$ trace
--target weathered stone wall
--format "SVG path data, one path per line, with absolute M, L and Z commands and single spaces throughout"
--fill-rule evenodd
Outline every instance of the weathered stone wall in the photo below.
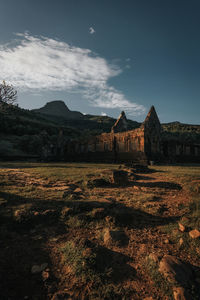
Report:
M 145 120 L 139 128 L 133 130 L 120 132 L 122 130 L 124 130 L 124 123 L 122 122 L 125 118 L 125 113 L 121 114 L 119 118 L 113 127 L 110 133 L 104 133 L 100 135 L 83 142 L 79 140 L 73 141 L 68 141 L 65 146 L 64 153 L 64 159 L 71 161 L 83 161 L 106 162 L 137 162 L 145 164 L 151 160 L 155 161 L 176 162 L 192 161 L 196 162 L 200 161 L 200 144 L 182 143 L 175 141 L 161 141 L 161 126 L 154 107 L 152 106 Z
M 200 162 L 200 144 L 190 143 L 181 143 L 180 141 L 170 140 L 166 141 L 166 139 L 162 144 L 161 152 L 165 161 L 178 162 Z
M 77 141 L 72 141 L 67 143 L 65 149 L 65 157 L 70 160 L 99 161 L 125 162 L 128 161 L 146 161 L 146 157 L 144 153 L 144 131 L 142 127 L 137 129 L 119 133 L 104 133 L 98 136 L 92 138 L 88 141 L 83 142 Z

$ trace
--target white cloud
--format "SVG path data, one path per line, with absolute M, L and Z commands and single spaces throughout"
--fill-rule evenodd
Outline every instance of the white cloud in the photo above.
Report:
M 26 34 L 18 34 L 18 38 L 15 45 L 12 44 L 0 45 L 0 72 L 1 80 L 5 80 L 23 91 L 30 91 L 34 93 L 40 92 L 45 90 L 77 92 L 81 92 L 86 99 L 90 101 L 91 105 L 103 108 L 112 108 L 123 109 L 133 115 L 143 114 L 145 110 L 143 106 L 129 101 L 125 97 L 121 92 L 108 84 L 109 79 L 121 73 L 120 68 L 115 65 L 110 64 L 105 60 L 88 49 L 79 48 L 57 40 L 44 37 L 36 37 Z
M 92 34 L 94 34 L 96 32 L 93 27 L 90 27 L 89 29 L 89 33 Z

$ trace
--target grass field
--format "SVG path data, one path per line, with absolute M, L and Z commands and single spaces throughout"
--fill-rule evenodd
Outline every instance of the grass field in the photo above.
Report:
M 193 298 L 198 300 L 200 273 L 200 238 L 192 239 L 187 232 L 193 229 L 200 230 L 200 165 L 182 166 L 151 166 L 147 171 L 128 168 L 124 166 L 108 164 L 60 163 L 0 162 L 0 237 L 1 241 L 0 256 L 0 291 L 1 299 L 90 299 L 144 299 L 150 297 L 154 299 L 173 299 L 172 288 L 160 274 L 156 263 L 149 260 L 151 253 L 161 257 L 167 254 L 175 256 L 192 266 L 195 271 L 194 282 L 186 288 Z M 113 170 L 124 170 L 128 175 L 128 182 L 124 185 L 116 185 L 112 180 Z M 185 226 L 185 230 L 180 232 L 179 223 Z

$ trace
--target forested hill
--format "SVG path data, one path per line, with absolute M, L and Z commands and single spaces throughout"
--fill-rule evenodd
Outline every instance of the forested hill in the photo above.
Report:
M 66 109 L 70 115 L 69 119 L 66 115 L 60 115 L 59 117 L 58 110 L 56 115 L 51 114 L 47 114 L 42 111 L 38 110 L 28 110 L 22 109 L 16 106 L 12 106 L 2 111 L 0 109 L 0 132 L 2 133 L 22 135 L 25 134 L 37 134 L 41 130 L 45 130 L 51 134 L 57 132 L 58 128 L 62 128 L 68 131 L 74 129 L 76 133 L 79 133 L 79 130 L 84 131 L 91 131 L 91 134 L 99 133 L 104 132 L 110 132 L 111 128 L 117 119 L 115 119 L 108 116 L 83 115 L 82 113 L 70 111 L 65 104 Z M 185 133 L 183 134 L 194 135 L 192 134 L 200 135 L 200 125 L 194 125 L 181 123 L 176 121 L 177 122 L 166 123 L 162 124 L 162 128 L 164 133 L 168 133 L 173 135 L 180 134 Z M 128 130 L 137 128 L 142 124 L 135 121 L 128 120 Z
M 200 125 L 196 125 L 188 124 L 181 123 L 176 121 L 177 122 L 174 122 L 162 124 L 163 134 L 162 133 L 163 139 L 170 140 L 168 139 L 174 140 L 178 140 L 184 142 L 193 142 L 200 143 Z

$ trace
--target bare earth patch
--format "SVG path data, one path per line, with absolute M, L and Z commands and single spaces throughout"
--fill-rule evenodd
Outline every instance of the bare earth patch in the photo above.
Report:
M 200 274 L 200 246 L 199 237 L 192 239 L 189 233 L 192 229 L 200 230 L 198 200 L 199 202 L 200 167 L 181 167 L 155 166 L 150 168 L 148 173 L 136 172 L 132 168 L 123 168 L 128 174 L 128 182 L 119 186 L 111 180 L 112 170 L 119 168 L 115 164 L 106 169 L 105 165 L 83 165 L 73 164 L 54 167 L 54 173 L 50 173 L 51 165 L 42 164 L 35 169 L 31 164 L 30 168 L 5 168 L 5 162 L 1 169 L 0 178 L 0 210 L 1 222 L 0 237 L 3 245 L 0 251 L 1 282 L 0 293 L 3 299 L 137 299 L 172 299 L 178 291 L 189 293 L 194 299 L 198 299 Z M 175 257 L 192 268 L 192 280 L 190 284 L 176 289 L 159 273 L 159 262 L 167 255 Z M 94 183 L 102 184 L 102 186 L 89 185 L 94 178 Z M 180 230 L 180 221 L 184 225 L 185 231 Z

